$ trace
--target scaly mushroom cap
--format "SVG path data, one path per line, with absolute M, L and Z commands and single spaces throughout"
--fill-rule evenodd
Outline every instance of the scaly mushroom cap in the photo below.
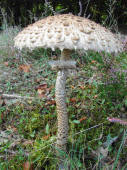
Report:
M 115 35 L 105 28 L 94 22 L 88 19 L 70 14 L 62 14 L 64 15 L 60 15 L 50 16 L 41 20 L 37 21 L 36 23 L 32 24 L 27 27 L 16 36 L 14 40 L 15 42 L 15 47 L 17 47 L 21 49 L 26 47 L 32 49 L 39 47 L 46 48 L 50 48 L 54 51 L 57 47 L 61 50 L 66 49 L 82 49 L 86 50 L 103 51 L 110 52 L 108 53 L 115 52 L 119 52 L 123 49 L 121 41 L 119 41 Z

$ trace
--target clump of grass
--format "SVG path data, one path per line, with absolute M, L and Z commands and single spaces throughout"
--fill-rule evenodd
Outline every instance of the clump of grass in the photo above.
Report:
M 15 54 L 14 42 L 13 40 L 16 35 L 20 30 L 20 27 L 16 27 L 17 26 L 13 27 L 8 27 L 0 33 L 0 60 L 6 61 L 8 58 L 14 58 Z

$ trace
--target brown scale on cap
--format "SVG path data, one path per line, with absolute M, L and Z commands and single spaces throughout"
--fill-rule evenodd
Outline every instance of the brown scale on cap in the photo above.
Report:
M 35 23 L 30 25 L 21 32 L 19 33 L 15 39 L 15 46 L 19 48 L 20 49 L 24 48 L 24 47 L 32 49 L 39 47 L 46 48 L 50 48 L 54 51 L 57 47 L 61 50 L 66 49 L 71 49 L 69 50 L 76 49 L 92 50 L 97 51 L 105 51 L 110 53 L 113 52 L 119 52 L 123 50 L 122 48 L 122 44 L 115 35 L 105 28 L 88 19 L 70 14 L 62 14 L 64 15 L 60 15 L 50 16 L 41 20 L 40 20 Z

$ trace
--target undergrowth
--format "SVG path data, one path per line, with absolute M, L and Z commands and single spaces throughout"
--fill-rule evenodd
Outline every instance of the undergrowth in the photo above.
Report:
M 55 60 L 59 59 L 60 51 L 58 50 L 54 52 L 50 50 L 38 49 L 32 52 L 20 52 L 13 48 L 13 38 L 19 29 L 15 27 L 11 27 L 0 34 L 1 43 L 0 52 L 0 71 L 1 75 L 0 90 L 1 95 L 4 94 L 17 94 L 23 98 L 8 100 L 1 97 L 0 100 L 0 137 L 0 169 L 13 169 L 11 170 L 23 169 L 26 165 L 35 169 L 56 169 L 58 161 L 55 151 L 57 149 L 55 145 L 57 130 L 57 120 L 55 99 L 55 87 L 56 71 L 52 71 L 48 63 L 51 59 Z M 80 52 L 74 53 L 71 57 L 77 61 L 77 74 L 75 78 L 70 77 L 67 81 L 67 105 L 69 117 L 69 139 L 67 147 L 67 153 L 63 153 L 62 151 L 58 151 L 66 157 L 65 165 L 69 165 L 71 169 L 102 169 L 107 168 L 111 169 L 116 168 L 127 169 L 126 151 L 127 153 L 126 134 L 125 127 L 121 125 L 109 123 L 106 117 L 115 117 L 127 119 L 127 95 L 126 76 L 127 65 L 126 52 L 119 55 L 111 55 L 103 53 L 95 53 L 91 51 L 84 53 Z M 24 100 L 23 96 L 28 97 Z

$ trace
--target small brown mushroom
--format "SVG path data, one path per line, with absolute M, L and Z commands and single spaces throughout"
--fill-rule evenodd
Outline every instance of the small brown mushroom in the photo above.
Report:
M 65 100 L 66 95 L 65 91 L 65 87 L 66 79 L 68 75 L 68 69 L 74 69 L 76 64 L 72 63 L 70 65 L 70 57 L 72 49 L 79 49 L 99 51 L 103 51 L 111 53 L 114 52 L 119 52 L 123 50 L 122 44 L 113 33 L 96 23 L 88 19 L 77 16 L 70 14 L 64 14 L 62 15 L 50 16 L 39 21 L 29 26 L 16 36 L 14 40 L 15 42 L 15 47 L 21 49 L 25 47 L 32 49 L 39 47 L 46 48 L 50 48 L 54 51 L 58 47 L 62 52 L 60 62 L 56 63 L 56 67 L 52 66 L 58 69 L 58 73 L 56 83 L 55 92 L 57 112 L 58 125 L 57 140 L 57 147 L 62 150 L 66 151 L 66 147 L 68 135 L 68 115 Z M 37 32 L 40 38 L 36 38 L 32 39 L 31 36 L 36 37 Z

